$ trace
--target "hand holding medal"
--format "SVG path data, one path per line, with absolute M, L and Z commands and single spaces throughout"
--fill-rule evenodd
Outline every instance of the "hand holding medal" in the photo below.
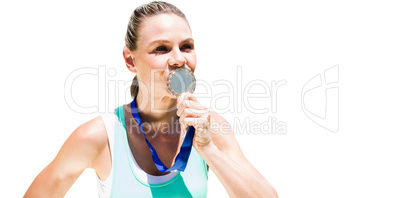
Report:
M 183 67 L 181 67 L 171 71 L 167 79 L 167 85 L 170 92 L 178 98 L 177 105 L 177 114 L 180 118 L 180 124 L 182 129 L 183 137 L 188 135 L 185 133 L 188 129 L 193 128 L 195 129 L 195 133 L 192 144 L 196 150 L 202 149 L 206 146 L 210 144 L 212 140 L 209 130 L 210 130 L 210 115 L 209 111 L 205 106 L 201 105 L 198 101 L 192 94 L 194 92 L 196 84 L 196 80 L 194 75 L 192 71 Z

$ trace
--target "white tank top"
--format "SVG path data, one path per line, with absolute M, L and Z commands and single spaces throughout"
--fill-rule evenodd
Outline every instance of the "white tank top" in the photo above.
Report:
M 144 181 L 146 181 L 151 184 L 156 184 L 163 183 L 170 180 L 177 175 L 179 171 L 175 170 L 165 175 L 159 176 L 155 176 L 148 174 L 140 168 L 134 158 L 131 154 L 132 161 L 135 162 L 134 170 L 138 177 L 139 177 Z M 119 123 L 117 115 L 113 113 L 105 113 L 100 115 L 104 123 L 108 136 L 109 146 L 111 153 L 112 160 L 113 162 L 114 144 L 114 133 L 115 125 Z M 112 188 L 113 169 L 114 167 L 112 162 L 112 167 L 111 171 L 109 175 L 106 179 L 102 181 L 98 176 L 96 177 L 98 188 L 99 198 L 106 198 L 110 197 L 111 188 Z

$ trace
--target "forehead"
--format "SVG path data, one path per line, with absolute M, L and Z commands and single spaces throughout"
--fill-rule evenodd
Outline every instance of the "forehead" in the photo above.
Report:
M 139 31 L 138 44 L 140 48 L 142 45 L 146 45 L 156 40 L 167 40 L 171 42 L 179 42 L 188 38 L 192 38 L 192 34 L 189 25 L 185 19 L 174 14 L 161 14 L 146 18 L 142 23 Z

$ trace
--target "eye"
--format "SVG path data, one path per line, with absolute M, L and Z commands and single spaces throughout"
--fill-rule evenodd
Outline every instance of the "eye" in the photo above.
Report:
M 167 52 L 168 50 L 166 46 L 159 46 L 153 51 L 158 52 Z
M 182 51 L 189 51 L 194 49 L 194 46 L 191 44 L 184 44 L 181 48 Z

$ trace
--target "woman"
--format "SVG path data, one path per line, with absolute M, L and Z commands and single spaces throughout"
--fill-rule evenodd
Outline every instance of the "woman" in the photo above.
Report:
M 100 197 L 206 197 L 207 168 L 211 168 L 220 180 L 231 197 L 277 197 L 275 190 L 244 156 L 231 129 L 218 127 L 228 123 L 225 119 L 201 105 L 192 94 L 186 93 L 178 97 L 171 94 L 166 87 L 166 80 L 170 71 L 181 67 L 189 69 L 194 73 L 196 66 L 196 57 L 191 30 L 184 14 L 173 5 L 163 2 L 151 2 L 136 9 L 129 20 L 126 37 L 126 45 L 122 50 L 127 69 L 136 74 L 131 91 L 133 102 L 117 108 L 114 114 L 105 114 L 79 126 L 66 141 L 55 158 L 35 179 L 27 191 L 25 197 L 62 197 L 86 168 L 92 168 L 97 172 Z M 156 167 L 150 148 L 146 140 L 152 145 L 163 164 L 169 167 L 173 165 L 183 143 L 186 128 L 193 125 L 195 131 L 188 163 L 184 170 L 163 171 Z M 138 115 L 142 124 L 133 118 Z

